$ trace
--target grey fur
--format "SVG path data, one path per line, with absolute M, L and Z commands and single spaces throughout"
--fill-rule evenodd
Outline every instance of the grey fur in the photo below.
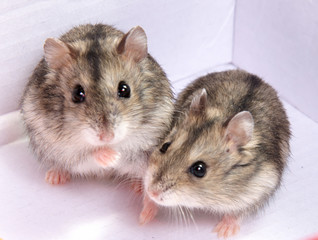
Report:
M 67 62 L 58 69 L 52 69 L 44 57 L 35 69 L 25 89 L 21 103 L 23 116 L 32 149 L 45 167 L 69 172 L 73 176 L 81 175 L 88 176 L 102 176 L 110 169 L 115 170 L 116 174 L 139 178 L 143 176 L 149 154 L 166 131 L 171 119 L 173 108 L 173 97 L 169 81 L 159 64 L 149 55 L 139 62 L 135 62 L 117 51 L 118 44 L 125 35 L 120 31 L 110 26 L 101 24 L 92 25 L 88 24 L 75 27 L 59 38 L 69 48 L 71 65 Z M 115 144 L 95 146 L 89 143 L 85 143 L 85 137 L 80 132 L 89 129 L 96 132 L 113 130 L 121 124 L 125 124 L 125 138 Z M 94 165 L 93 153 L 102 150 L 104 146 L 109 147 L 120 153 L 120 161 L 110 168 L 105 169 L 101 167 L 94 170 L 82 171 L 85 167 L 86 161 Z M 78 83 L 85 89 L 86 98 L 84 103 L 76 104 L 72 102 L 72 92 Z M 125 81 L 131 88 L 131 99 L 120 99 L 117 95 L 117 89 L 120 81 Z M 83 163 L 83 169 L 75 169 Z
M 145 181 L 145 185 L 148 193 L 156 193 L 156 197 L 152 197 L 159 205 L 172 206 L 179 205 L 192 208 L 201 208 L 222 215 L 240 217 L 254 213 L 265 205 L 280 185 L 282 175 L 286 166 L 289 153 L 290 125 L 285 110 L 274 89 L 258 77 L 241 70 L 233 70 L 217 73 L 213 73 L 199 78 L 193 82 L 180 93 L 176 102 L 174 117 L 170 133 L 162 143 L 171 142 L 171 144 L 165 153 L 154 151 L 150 158 L 150 162 Z M 229 123 L 234 116 L 243 111 L 248 111 L 253 116 L 254 126 L 251 140 L 246 144 L 239 145 L 235 151 L 231 152 L 225 133 Z M 198 160 L 206 162 L 207 172 L 203 178 L 197 178 L 190 173 L 189 167 Z M 200 97 L 203 88 L 207 92 L 206 102 L 203 97 L 200 102 L 196 98 Z

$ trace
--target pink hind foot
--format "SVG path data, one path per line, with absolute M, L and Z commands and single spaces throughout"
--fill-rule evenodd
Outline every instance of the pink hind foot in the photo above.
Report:
M 67 171 L 61 171 L 54 169 L 50 169 L 50 170 L 46 172 L 46 174 L 45 178 L 46 182 L 51 184 L 54 185 L 63 184 L 69 181 L 70 181 L 71 176 L 70 175 Z
M 94 155 L 97 162 L 97 163 L 103 167 L 108 167 L 114 165 L 116 161 L 120 158 L 120 154 L 112 149 L 110 148 L 104 148 L 95 152 Z
M 235 217 L 224 215 L 223 218 L 214 229 L 213 232 L 216 232 L 218 236 L 218 238 L 222 238 L 226 239 L 227 238 L 235 235 L 239 232 L 240 228 L 238 221 Z
M 137 180 L 133 180 L 130 184 L 131 189 L 137 194 L 139 195 L 143 193 L 143 184 L 141 179 L 135 179 Z
M 139 223 L 142 225 L 149 223 L 150 221 L 154 219 L 154 218 L 157 214 L 158 210 L 158 206 L 146 195 L 145 195 L 143 203 L 143 208 L 141 213 L 140 214 L 139 219 Z

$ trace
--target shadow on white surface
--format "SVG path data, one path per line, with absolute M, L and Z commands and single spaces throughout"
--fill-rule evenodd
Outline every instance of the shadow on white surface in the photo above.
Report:
M 0 187 L 1 191 L 0 200 L 0 237 L 4 240 L 39 239 L 183 239 L 217 239 L 212 230 L 217 222 L 218 217 L 197 211 L 193 212 L 195 223 L 189 218 L 187 222 L 170 215 L 164 210 L 153 222 L 144 226 L 138 225 L 138 216 L 141 209 L 141 198 L 130 191 L 129 187 L 107 181 L 76 179 L 67 184 L 59 186 L 52 186 L 44 182 L 45 170 L 40 168 L 37 161 L 28 148 L 27 139 L 22 138 L 14 142 L 0 147 Z M 292 124 L 293 137 L 291 143 L 292 154 L 289 165 L 284 178 L 283 185 L 267 208 L 256 217 L 245 220 L 242 225 L 240 234 L 232 239 L 245 239 L 246 240 L 265 239 L 283 240 L 300 239 L 318 232 L 318 190 L 317 186 L 318 178 L 317 171 L 318 167 L 316 149 L 318 149 L 318 125 L 291 106 L 285 103 L 286 108 Z
M 233 65 L 222 65 L 233 61 L 236 65 L 259 75 L 272 84 L 290 102 L 306 113 L 317 113 L 317 78 L 317 40 L 318 36 L 316 31 L 318 2 L 310 0 L 304 1 L 279 1 L 253 0 L 154 1 L 138 0 L 132 1 L 104 0 L 82 1 L 46 1 L 6 0 L 0 7 L 0 34 L 1 38 L 0 73 L 1 100 L 0 105 L 0 240 L 17 240 L 28 239 L 37 240 L 64 239 L 68 240 L 79 239 L 99 240 L 125 239 L 134 240 L 171 239 L 194 240 L 217 239 L 212 230 L 217 222 L 217 216 L 195 211 L 194 216 L 195 222 L 177 220 L 166 211 L 162 211 L 154 221 L 144 226 L 139 226 L 138 217 L 141 207 L 141 198 L 132 193 L 126 185 L 118 187 L 116 182 L 76 179 L 65 185 L 59 186 L 52 186 L 44 182 L 45 170 L 40 168 L 39 164 L 29 149 L 27 140 L 22 137 L 21 123 L 16 109 L 28 76 L 43 54 L 42 44 L 47 37 L 56 37 L 73 26 L 89 22 L 93 23 L 102 22 L 114 25 L 124 31 L 135 25 L 141 25 L 147 33 L 150 52 L 163 67 L 172 81 L 175 92 L 179 92 L 188 82 L 199 76 L 209 72 L 235 68 Z M 293 137 L 291 143 L 292 153 L 282 186 L 270 203 L 260 214 L 243 222 L 240 233 L 233 239 L 256 240 L 300 240 L 318 233 L 318 163 L 317 159 L 318 139 L 318 124 L 290 105 L 285 103 L 292 126 Z M 233 40 L 233 29 L 236 33 Z M 234 14 L 235 7 L 239 10 Z
M 136 195 L 126 186 L 118 186 L 118 183 L 113 183 L 108 181 L 76 179 L 67 184 L 55 186 L 47 184 L 44 180 L 45 171 L 39 168 L 39 165 L 27 147 L 27 140 L 23 139 L 4 146 L 0 147 L 1 165 L 0 173 L 1 199 L 0 210 L 1 214 L 0 225 L 0 236 L 4 239 L 94 239 L 150 239 L 154 236 L 158 239 L 178 238 L 187 228 L 191 231 L 197 231 L 191 222 L 179 225 L 163 218 L 164 213 L 151 223 L 142 227 L 138 223 L 138 216 L 141 209 L 141 197 Z M 203 217 L 198 221 L 197 225 L 202 225 Z M 212 221 L 210 224 L 212 229 Z

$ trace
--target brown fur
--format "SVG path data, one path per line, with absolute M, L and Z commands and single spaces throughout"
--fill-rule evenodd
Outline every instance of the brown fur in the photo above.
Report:
M 237 217 L 252 213 L 264 206 L 280 184 L 282 174 L 286 165 L 289 148 L 290 131 L 289 124 L 285 111 L 274 89 L 256 76 L 240 70 L 209 74 L 196 80 L 179 94 L 176 104 L 174 118 L 170 133 L 162 143 L 171 142 L 171 144 L 165 153 L 156 150 L 151 156 L 150 162 L 145 181 L 147 191 L 160 196 L 154 199 L 159 204 L 169 206 L 182 205 L 180 206 L 200 208 L 220 214 L 226 214 Z M 254 127 L 251 138 L 243 134 L 237 145 L 226 134 L 229 123 L 235 115 L 243 111 L 250 112 L 254 120 Z M 190 166 L 199 160 L 206 162 L 207 170 L 205 177 L 198 178 L 191 174 L 189 170 Z M 205 101 L 196 99 L 204 87 L 208 95 Z M 242 134 L 237 128 L 238 133 L 233 134 Z
M 173 108 L 172 101 L 173 97 L 169 82 L 164 72 L 159 65 L 147 52 L 146 39 L 142 29 L 138 26 L 130 31 L 139 36 L 143 36 L 141 45 L 138 41 L 133 47 L 126 45 L 127 35 L 110 26 L 101 24 L 92 25 L 88 24 L 76 27 L 61 36 L 59 40 L 47 39 L 45 48 L 45 56 L 35 69 L 26 87 L 22 100 L 22 112 L 32 147 L 42 163 L 46 166 L 68 171 L 73 175 L 99 175 L 105 172 L 103 168 L 95 166 L 93 170 L 88 170 L 86 163 L 94 166 L 94 152 L 102 150 L 105 145 L 95 146 L 87 142 L 86 136 L 80 132 L 89 130 L 95 134 L 114 131 L 122 124 L 126 134 L 120 143 L 108 145 L 121 155 L 121 160 L 114 169 L 121 174 L 130 174 L 136 177 L 142 177 L 148 155 L 154 148 L 169 126 Z M 78 104 L 72 102 L 72 92 L 79 83 L 85 91 L 85 102 Z M 117 94 L 118 86 L 121 81 L 125 81 L 131 88 L 131 98 L 119 98 Z M 130 38 L 128 43 L 134 44 L 136 39 Z M 80 164 L 84 165 L 79 169 Z

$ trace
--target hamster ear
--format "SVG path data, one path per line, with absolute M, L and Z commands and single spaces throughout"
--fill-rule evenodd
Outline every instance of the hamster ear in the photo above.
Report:
M 64 66 L 69 66 L 72 62 L 76 55 L 74 51 L 70 46 L 58 39 L 54 38 L 49 38 L 45 40 L 44 49 L 44 55 L 45 59 L 48 64 L 49 67 L 56 70 Z
M 252 138 L 254 126 L 254 121 L 252 116 L 250 112 L 246 111 L 242 111 L 237 114 L 230 120 L 226 129 L 225 135 L 226 141 L 230 143 L 230 151 L 232 152 L 236 150 L 240 147 L 246 145 Z
M 129 32 L 124 35 L 119 44 L 117 48 L 118 55 L 119 54 L 124 56 L 127 58 L 132 59 L 137 63 L 146 58 L 148 53 L 147 46 L 147 37 L 144 31 L 140 26 L 135 26 L 137 27 L 132 28 Z
M 201 113 L 205 110 L 207 101 L 207 93 L 205 88 L 204 88 L 195 92 L 192 100 L 190 106 L 190 114 L 194 114 L 196 115 Z

